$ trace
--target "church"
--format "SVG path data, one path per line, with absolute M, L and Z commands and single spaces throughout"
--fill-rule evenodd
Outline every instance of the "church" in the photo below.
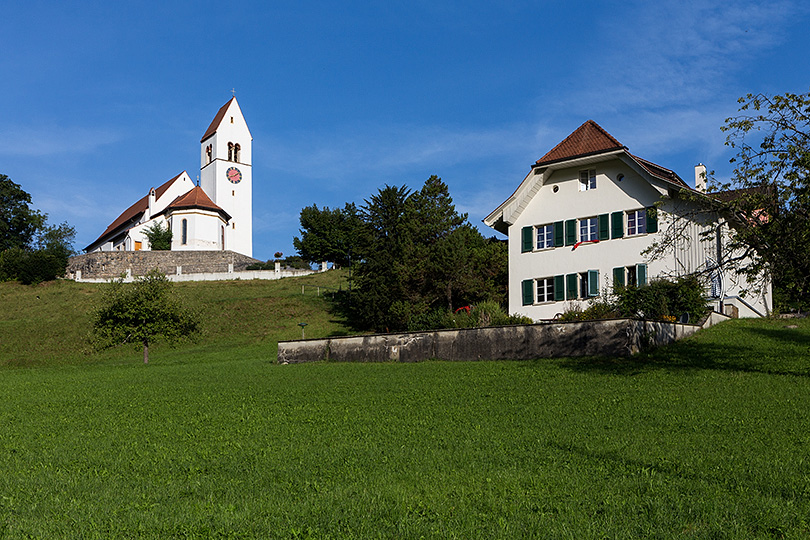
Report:
M 185 170 L 157 187 L 152 187 L 145 196 L 121 213 L 94 242 L 85 248 L 85 252 L 150 250 L 149 242 L 144 232 L 155 224 L 172 231 L 171 250 L 176 251 L 201 251 L 228 250 L 252 257 L 252 137 L 237 101 L 234 97 L 221 107 L 201 138 L 200 156 L 201 164 L 199 185 L 195 185 Z

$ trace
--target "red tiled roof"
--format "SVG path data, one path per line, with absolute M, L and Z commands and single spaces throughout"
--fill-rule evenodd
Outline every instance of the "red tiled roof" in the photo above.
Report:
M 167 212 L 171 210 L 178 209 L 196 208 L 214 211 L 220 213 L 226 220 L 230 220 L 231 216 L 224 210 L 212 201 L 200 186 L 197 186 L 185 194 L 178 197 L 171 203 L 166 208 L 163 212 Z
M 539 165 L 547 164 L 583 156 L 596 154 L 625 148 L 622 144 L 592 120 L 588 120 L 535 163 Z
M 221 122 L 231 102 L 235 100 L 235 96 L 225 104 L 221 107 L 217 113 L 209 126 L 202 137 L 200 143 L 204 141 L 209 137 L 215 133 Z
M 138 220 L 148 207 L 148 194 L 131 206 L 115 219 L 100 236 L 99 238 L 92 243 L 88 247 L 95 245 L 119 232 L 124 229 L 127 224 Z M 160 198 L 165 192 L 185 171 L 184 171 L 156 188 L 156 199 Z
M 722 202 L 726 203 L 745 197 L 751 198 L 759 196 L 762 197 L 768 197 L 772 196 L 773 190 L 770 186 L 753 186 L 755 187 L 732 189 L 725 191 L 706 193 L 707 196 L 715 198 Z
M 673 171 L 644 159 L 628 153 L 635 160 L 648 172 L 652 175 L 665 180 L 691 189 L 692 188 Z

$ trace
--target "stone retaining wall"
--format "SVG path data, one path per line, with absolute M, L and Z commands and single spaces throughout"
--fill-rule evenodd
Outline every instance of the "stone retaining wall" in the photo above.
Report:
M 124 275 L 131 277 L 144 275 L 149 271 L 156 268 L 168 276 L 196 274 L 231 274 L 244 271 L 247 266 L 261 261 L 230 251 L 116 251 L 112 252 L 93 252 L 71 257 L 67 267 L 67 277 L 79 281 L 104 281 L 120 277 Z M 299 273 L 311 273 L 311 271 L 304 270 Z M 264 271 L 272 275 L 274 271 Z
M 551 322 L 529 325 L 442 330 L 399 334 L 381 334 L 278 342 L 278 363 L 297 363 L 317 361 L 373 362 L 414 362 L 432 359 L 455 361 L 550 358 L 580 356 L 626 356 L 637 352 L 644 347 L 663 345 L 693 334 L 701 328 L 728 318 L 715 313 L 701 325 L 650 322 L 627 319 L 575 322 Z

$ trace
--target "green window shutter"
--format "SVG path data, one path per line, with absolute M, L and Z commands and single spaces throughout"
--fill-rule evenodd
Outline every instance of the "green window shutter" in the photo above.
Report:
M 554 230 L 554 247 L 560 247 L 564 246 L 564 221 L 558 221 L 553 224 Z
M 554 301 L 565 301 L 565 292 L 564 275 L 558 275 L 554 277 Z
M 642 286 L 647 284 L 647 264 L 637 264 L 636 267 L 637 282 L 638 286 Z
M 647 233 L 654 233 L 658 232 L 658 228 L 657 209 L 654 207 L 648 207 L 646 214 L 646 225 Z
M 522 305 L 533 305 L 534 295 L 534 285 L 533 280 L 522 280 Z
M 614 288 L 619 287 L 623 287 L 625 284 L 625 267 L 618 267 L 613 269 L 613 282 Z
M 599 292 L 599 274 L 598 270 L 589 270 L 587 274 L 588 276 L 588 296 L 593 297 L 598 296 Z
M 567 274 L 566 277 L 566 300 L 572 300 L 577 299 L 577 295 L 578 289 L 577 284 L 578 274 Z
M 610 237 L 609 214 L 602 214 L 598 216 L 598 239 L 601 241 L 608 240 Z
M 523 253 L 528 252 L 533 250 L 533 227 L 528 226 L 522 228 L 522 245 L 521 252 Z
M 565 220 L 565 246 L 575 245 L 577 236 L 576 233 L 576 219 Z
M 621 211 L 611 213 L 611 238 L 615 239 L 623 237 L 624 227 L 624 213 Z

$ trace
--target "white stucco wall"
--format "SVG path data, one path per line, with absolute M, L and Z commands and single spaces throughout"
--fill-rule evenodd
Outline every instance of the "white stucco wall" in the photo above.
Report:
M 190 251 L 227 249 L 227 240 L 224 248 L 221 243 L 221 227 L 225 226 L 225 222 L 217 212 L 195 209 L 176 210 L 171 213 L 171 226 L 173 235 L 172 242 L 172 250 L 179 251 Z M 184 218 L 187 222 L 187 242 L 183 244 L 182 225 Z

